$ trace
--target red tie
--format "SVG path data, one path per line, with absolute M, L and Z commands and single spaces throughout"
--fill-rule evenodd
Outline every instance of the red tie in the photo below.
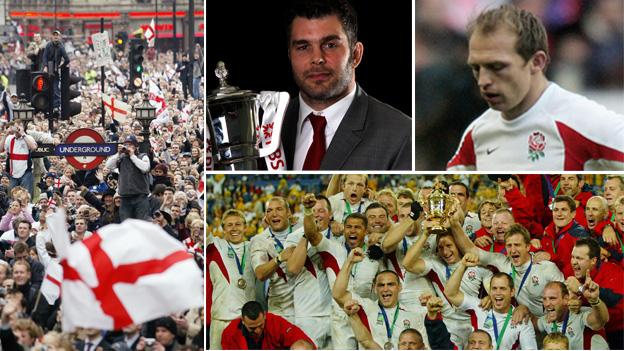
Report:
M 324 116 L 315 115 L 311 113 L 307 117 L 310 121 L 314 132 L 312 144 L 308 150 L 305 161 L 303 166 L 303 170 L 319 170 L 321 162 L 326 152 L 325 129 L 327 122 Z

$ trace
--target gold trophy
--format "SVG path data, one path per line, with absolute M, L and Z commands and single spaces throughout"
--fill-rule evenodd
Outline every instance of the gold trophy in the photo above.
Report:
M 426 220 L 432 221 L 434 223 L 430 230 L 430 234 L 440 234 L 446 232 L 446 228 L 444 227 L 444 223 L 448 218 L 455 201 L 453 197 L 445 193 L 445 185 L 439 182 L 434 185 L 434 190 L 425 198 L 421 195 L 418 200 L 426 215 Z

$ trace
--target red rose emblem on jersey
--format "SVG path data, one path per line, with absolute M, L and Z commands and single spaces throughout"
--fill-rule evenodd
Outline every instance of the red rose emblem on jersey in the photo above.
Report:
M 546 144 L 545 136 L 541 132 L 537 131 L 531 134 L 528 139 L 529 153 L 529 159 L 532 161 L 537 161 L 541 157 L 545 157 L 544 151 Z

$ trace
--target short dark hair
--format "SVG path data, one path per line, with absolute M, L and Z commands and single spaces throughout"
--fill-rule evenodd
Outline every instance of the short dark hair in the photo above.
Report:
M 468 186 L 464 183 L 460 181 L 454 181 L 448 185 L 449 193 L 450 191 L 450 187 L 453 186 L 461 186 L 465 188 L 466 193 L 466 197 L 469 198 L 470 198 L 470 192 Z
M 365 214 L 370 210 L 374 209 L 381 208 L 385 211 L 387 217 L 389 216 L 389 212 L 387 207 L 383 204 L 379 202 L 373 202 L 367 206 L 365 210 Z
M 357 219 L 363 222 L 365 228 L 366 226 L 366 229 L 368 225 L 368 221 L 366 216 L 362 214 L 355 212 L 350 214 L 344 219 L 343 224 L 347 224 L 346 223 L 347 220 L 352 218 Z
M 348 38 L 350 48 L 353 49 L 357 41 L 358 25 L 357 13 L 350 3 L 346 0 L 295 0 L 292 6 L 286 15 L 286 22 L 288 46 L 290 47 L 292 23 L 296 17 L 303 17 L 309 19 L 316 19 L 332 15 L 336 15 L 341 23 L 342 27 Z
M 265 312 L 262 306 L 259 302 L 254 301 L 250 301 L 246 303 L 245 303 L 242 308 L 242 317 L 244 317 L 248 318 L 252 320 L 256 320 L 260 315 L 261 313 L 265 313 Z
M 571 197 L 567 195 L 559 195 L 555 197 L 553 201 L 553 205 L 556 203 L 562 202 L 566 202 L 568 205 L 571 211 L 572 212 L 576 211 L 576 207 L 577 207 L 574 199 Z
M 315 197 L 317 201 L 322 200 L 320 201 L 325 201 L 327 205 L 327 208 L 331 214 L 332 210 L 331 204 L 328 198 L 325 196 L 321 194 L 317 194 L 319 195 L 315 195 Z
M 25 243 L 20 241 L 16 241 L 13 246 L 14 254 L 19 254 L 26 253 L 29 251 L 29 247 L 28 244 Z
M 493 275 L 490 281 L 490 285 L 491 287 L 491 283 L 495 278 L 499 278 L 503 277 L 507 279 L 509 286 L 512 290 L 514 288 L 514 284 L 513 280 L 509 274 L 504 272 L 498 272 L 494 274 Z
M 600 254 L 600 247 L 598 243 L 595 239 L 591 238 L 581 238 L 583 239 L 578 239 L 575 244 L 575 247 L 579 247 L 584 246 L 588 247 L 588 254 L 590 259 L 595 258 L 597 258 L 599 261 L 601 257 Z
M 398 283 L 401 284 L 401 281 L 398 275 L 395 271 L 389 270 L 384 270 L 377 273 L 376 274 L 373 280 L 373 283 L 375 286 L 376 282 L 376 281 L 379 275 L 388 273 L 393 275 L 395 276 Z
M 32 230 L 32 224 L 27 220 L 23 218 L 18 218 L 20 219 L 15 220 L 13 224 L 14 228 L 13 227 L 14 231 L 18 231 L 17 230 L 19 226 L 19 225 L 24 223 L 28 225 L 30 231 L 31 228 Z

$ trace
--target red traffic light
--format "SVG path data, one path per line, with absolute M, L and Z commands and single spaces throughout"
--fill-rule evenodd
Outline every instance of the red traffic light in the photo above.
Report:
M 43 76 L 41 75 L 37 76 L 33 79 L 33 90 L 38 93 L 41 92 L 46 91 L 48 88 L 49 81 Z

